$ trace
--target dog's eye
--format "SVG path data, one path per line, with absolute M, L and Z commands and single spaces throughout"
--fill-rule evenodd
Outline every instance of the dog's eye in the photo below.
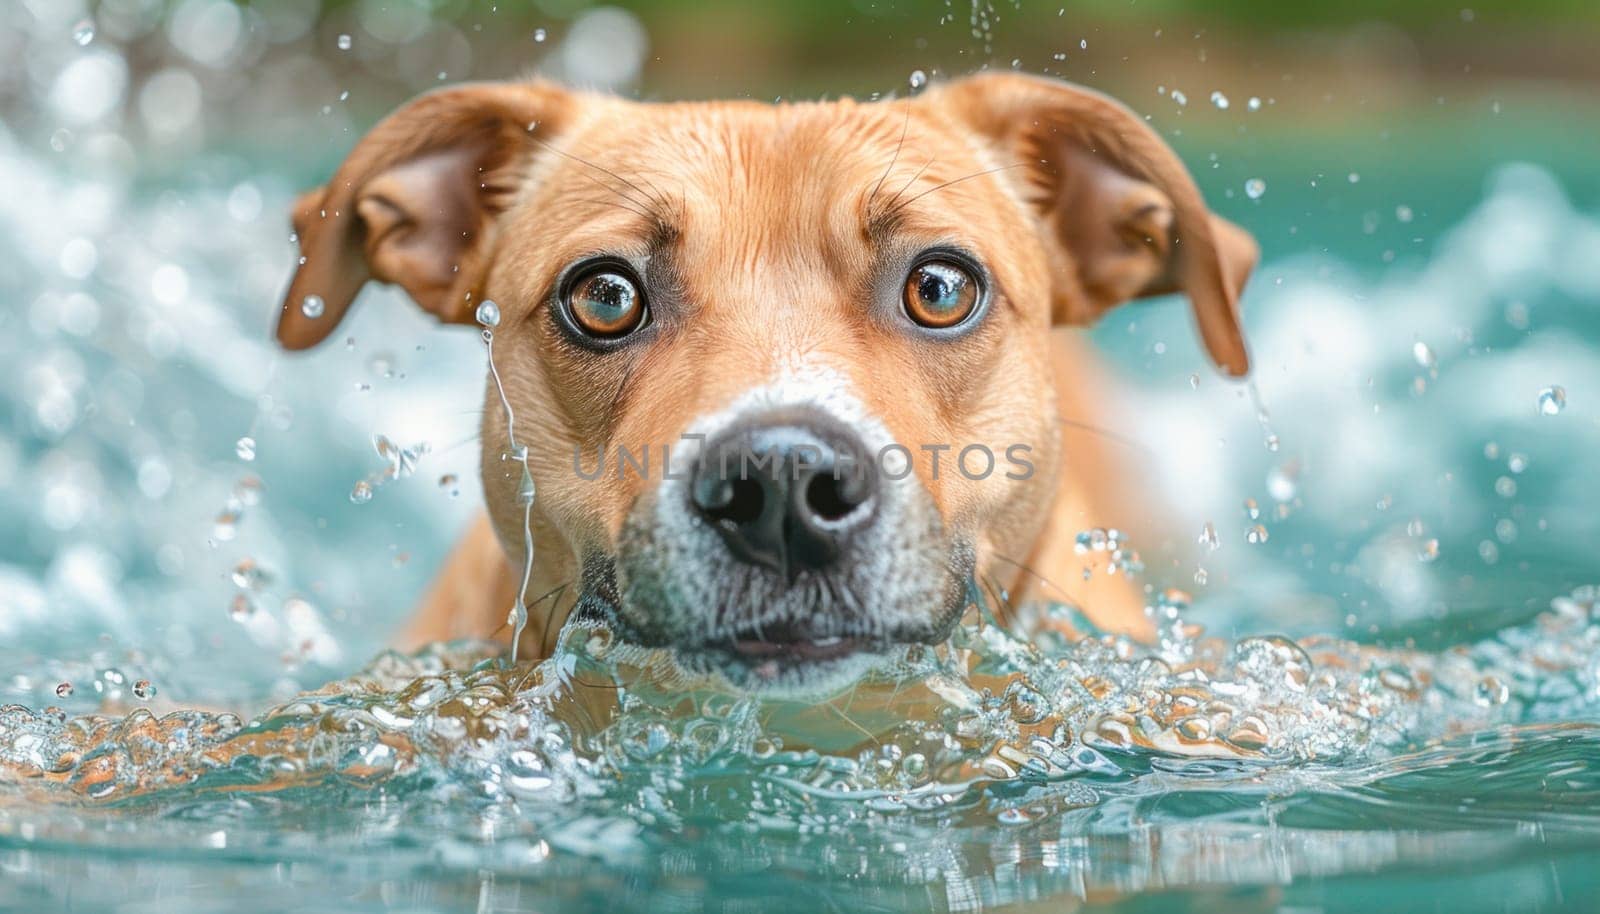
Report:
M 934 329 L 949 328 L 962 322 L 975 310 L 979 297 L 979 282 L 969 270 L 954 260 L 938 259 L 923 262 L 912 269 L 905 283 L 903 299 L 907 314 L 918 324 Z
M 616 338 L 636 330 L 645 323 L 646 310 L 644 299 L 637 284 L 629 274 L 615 266 L 607 264 L 581 274 L 569 285 L 565 302 L 568 311 L 578 328 L 589 335 L 600 338 Z

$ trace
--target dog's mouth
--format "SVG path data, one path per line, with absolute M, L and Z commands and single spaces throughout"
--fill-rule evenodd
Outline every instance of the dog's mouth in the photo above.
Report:
M 701 650 L 721 653 L 733 661 L 751 665 L 774 663 L 789 666 L 838 660 L 879 645 L 860 637 L 824 632 L 813 627 L 791 622 L 778 622 L 762 626 L 751 625 L 735 632 L 729 636 L 700 646 Z

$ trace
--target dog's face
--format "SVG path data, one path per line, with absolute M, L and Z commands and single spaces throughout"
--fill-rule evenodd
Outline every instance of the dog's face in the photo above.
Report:
M 957 81 L 910 100 L 768 106 L 754 103 L 641 104 L 538 85 L 488 85 L 447 90 L 412 103 L 372 131 L 327 186 L 303 199 L 296 218 L 305 260 L 288 294 L 278 336 L 291 349 L 325 338 L 367 278 L 396 282 L 441 319 L 469 324 L 485 299 L 498 305 L 483 429 L 483 476 L 491 517 L 513 557 L 522 555 L 521 448 L 537 488 L 536 517 L 576 558 L 583 603 L 607 616 L 627 641 L 673 649 L 682 664 L 751 688 L 814 689 L 855 675 L 891 644 L 941 641 L 960 614 L 986 555 L 1026 555 L 1062 468 L 1047 332 L 1053 323 L 1086 323 L 1121 300 L 1182 287 L 1190 294 L 1212 357 L 1236 375 L 1247 368 L 1233 303 L 1255 253 L 1246 236 L 1207 213 L 1181 165 L 1147 127 L 1113 102 L 1065 85 L 1009 75 Z M 299 305 L 308 294 L 324 300 L 323 315 L 309 318 Z

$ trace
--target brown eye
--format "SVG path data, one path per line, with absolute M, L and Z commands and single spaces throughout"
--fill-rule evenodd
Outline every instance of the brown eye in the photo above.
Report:
M 616 267 L 605 266 L 582 275 L 568 288 L 565 303 L 573 321 L 580 330 L 594 337 L 613 338 L 628 334 L 644 324 L 646 315 L 644 299 L 635 281 L 626 273 Z
M 974 312 L 979 299 L 979 283 L 967 268 L 952 260 L 939 259 L 926 261 L 913 268 L 906 280 L 903 297 L 906 312 L 916 322 L 925 327 L 939 329 L 952 327 L 962 322 Z

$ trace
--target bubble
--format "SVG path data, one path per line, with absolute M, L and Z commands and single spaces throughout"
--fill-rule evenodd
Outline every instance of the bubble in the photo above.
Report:
M 535 29 L 532 36 L 535 43 L 543 43 L 547 37 L 547 30 L 541 27 Z
M 347 51 L 351 49 L 353 45 L 353 39 L 351 35 L 347 33 L 340 33 L 337 38 L 337 47 L 342 51 Z
M 1256 500 L 1252 498 L 1247 498 L 1243 505 L 1244 510 L 1248 518 L 1254 520 L 1260 518 L 1260 511 L 1259 506 Z
M 75 23 L 72 29 L 71 36 L 74 43 L 81 47 L 89 45 L 94 39 L 96 35 L 96 27 L 93 19 L 85 18 Z
M 367 480 L 363 480 L 356 483 L 349 494 L 349 499 L 352 504 L 364 504 L 370 501 L 373 495 L 373 486 Z
M 1197 540 L 1198 543 L 1206 547 L 1208 551 L 1214 551 L 1220 547 L 1220 538 L 1213 524 L 1209 521 L 1204 524 L 1201 532 Z
M 1266 182 L 1257 176 L 1246 180 L 1244 187 L 1246 195 L 1252 200 L 1261 198 L 1264 194 L 1266 190 Z
M 912 71 L 908 80 L 911 90 L 916 91 L 922 89 L 927 83 L 927 74 L 922 70 L 918 69 Z
M 1507 476 L 1499 476 L 1496 481 L 1494 487 L 1496 494 L 1503 498 L 1513 498 L 1517 494 L 1518 488 L 1516 481 Z
M 325 304 L 324 299 L 316 295 L 306 295 L 301 302 L 301 312 L 305 317 L 313 319 L 319 318 L 325 313 Z
M 1251 112 L 1259 111 L 1262 105 L 1261 99 L 1259 97 L 1251 96 L 1247 102 L 1247 110 Z
M 1175 103 L 1181 107 L 1187 106 L 1187 98 L 1185 93 L 1177 89 L 1173 89 L 1170 96 Z
M 449 491 L 452 496 L 459 495 L 459 479 L 457 474 L 442 474 L 438 481 L 439 488 Z
M 499 306 L 491 300 L 486 299 L 480 303 L 475 312 L 475 317 L 478 323 L 487 329 L 497 327 L 501 318 Z
M 1246 541 L 1250 544 L 1257 545 L 1266 543 L 1269 537 L 1268 531 L 1263 525 L 1257 524 L 1251 526 L 1246 533 Z
M 1422 542 L 1418 548 L 1418 560 L 1424 563 L 1428 563 L 1437 559 L 1440 553 L 1439 548 L 1439 540 L 1431 538 Z
M 1507 468 L 1514 474 L 1520 474 L 1525 471 L 1528 465 L 1528 459 L 1526 455 L 1519 452 L 1514 452 L 1509 455 L 1507 462 Z
M 64 681 L 55 686 L 54 693 L 58 698 L 65 699 L 71 697 L 75 691 L 72 682 Z
M 255 460 L 256 456 L 256 442 L 254 438 L 249 436 L 242 436 L 236 441 L 235 452 L 237 456 L 241 461 L 250 462 Z
M 1403 204 L 1395 206 L 1395 216 L 1397 220 L 1402 223 L 1410 223 L 1414 217 L 1414 213 L 1411 207 Z
M 1210 100 L 1214 106 L 1220 110 L 1226 110 L 1230 107 L 1230 103 L 1227 97 L 1220 91 L 1213 91 L 1210 96 Z
M 142 701 L 146 701 L 155 696 L 157 690 L 148 679 L 140 679 L 135 681 L 132 687 L 132 692 L 134 696 Z
M 1537 405 L 1539 413 L 1546 416 L 1553 416 L 1562 412 L 1566 405 L 1567 397 L 1564 387 L 1557 385 L 1553 385 L 1540 390 L 1537 400 Z

